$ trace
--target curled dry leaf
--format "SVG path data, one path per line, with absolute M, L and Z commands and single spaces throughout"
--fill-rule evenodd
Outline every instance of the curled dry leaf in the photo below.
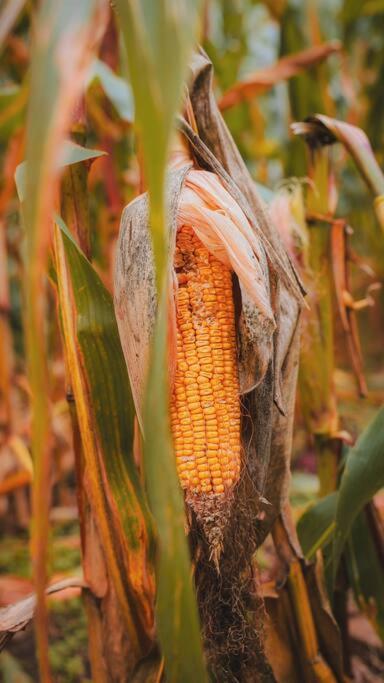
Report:
M 325 60 L 332 54 L 341 52 L 342 48 L 340 41 L 334 40 L 310 48 L 297 53 L 286 56 L 270 66 L 262 69 L 252 74 L 245 79 L 238 82 L 224 93 L 219 102 L 219 106 L 222 111 L 235 105 L 242 101 L 250 99 L 257 95 L 262 94 L 278 83 L 293 77 L 299 74 L 304 70 L 309 68 Z
M 17 489 L 26 485 L 30 484 L 31 480 L 31 476 L 30 472 L 24 470 L 9 475 L 3 479 L 0 483 L 0 495 L 5 495 Z
M 376 159 L 369 140 L 364 131 L 358 127 L 321 114 L 308 117 L 305 121 L 292 124 L 291 128 L 294 134 L 302 135 L 306 138 L 309 145 L 314 146 L 332 144 L 337 141 L 343 144 L 352 157 L 362 177 L 375 198 L 374 206 L 380 225 L 384 230 L 384 175 Z
M 32 594 L 27 597 L 10 606 L 0 609 L 0 652 L 13 634 L 24 629 L 34 616 L 36 605 L 36 595 Z M 46 589 L 46 595 L 48 595 L 74 587 L 83 588 L 85 587 L 84 581 L 78 577 L 70 577 L 54 583 Z

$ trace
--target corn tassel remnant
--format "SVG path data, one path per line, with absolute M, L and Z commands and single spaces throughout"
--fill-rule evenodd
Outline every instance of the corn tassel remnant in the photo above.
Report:
M 178 229 L 174 264 L 178 282 L 176 293 L 177 339 L 177 359 L 171 404 L 171 423 L 176 455 L 177 469 L 182 487 L 190 494 L 204 494 L 209 497 L 226 496 L 240 477 L 240 409 L 236 346 L 235 316 L 232 285 L 232 271 L 209 252 L 196 235 L 192 227 L 185 225 Z

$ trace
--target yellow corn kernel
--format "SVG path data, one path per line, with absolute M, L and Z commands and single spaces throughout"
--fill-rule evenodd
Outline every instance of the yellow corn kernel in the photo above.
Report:
M 177 340 L 176 369 L 171 404 L 171 423 L 174 440 L 177 466 L 182 487 L 195 493 L 223 495 L 237 482 L 240 474 L 240 410 L 236 347 L 236 337 L 234 307 L 232 291 L 232 273 L 207 250 L 190 227 L 184 225 L 177 233 L 174 265 L 177 271 L 178 285 L 176 297 L 177 329 Z

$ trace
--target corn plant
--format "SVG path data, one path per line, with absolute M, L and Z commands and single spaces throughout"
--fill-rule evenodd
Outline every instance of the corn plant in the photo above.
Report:
M 383 176 L 364 132 L 333 117 L 337 108 L 327 83 L 336 66 L 346 78 L 344 47 L 332 32 L 324 36 L 314 4 L 244 2 L 244 10 L 230 3 L 116 0 L 111 9 L 105 0 L 44 0 L 40 3 L 8 2 L 0 10 L 0 50 L 6 54 L 5 79 L 11 74 L 18 86 L 0 89 L 0 141 L 5 179 L 0 188 L 0 497 L 6 525 L 30 526 L 31 577 L 22 597 L 0 608 L 0 647 L 7 649 L 1 672 L 8 676 L 26 676 L 15 656 L 21 633 L 32 620 L 37 644 L 29 672 L 32 680 L 159 681 L 266 681 L 340 682 L 354 674 L 350 652 L 350 595 L 382 640 L 384 631 L 383 532 L 378 505 L 372 500 L 384 483 L 382 463 L 382 408 L 355 441 L 344 425 L 337 375 L 340 329 L 343 341 L 342 358 L 351 364 L 360 396 L 369 394 L 358 331 L 359 311 L 374 305 L 375 275 L 363 265 L 370 282 L 365 296 L 355 301 L 349 263 L 363 264 L 350 247 L 350 219 L 338 213 L 337 195 L 343 196 L 346 156 L 333 156 L 341 141 L 373 195 L 377 220 L 383 225 Z M 88 653 L 76 652 L 84 673 L 58 666 L 53 650 L 56 605 L 75 594 L 87 618 Z M 314 447 L 319 493 L 302 515 L 290 501 L 292 443 L 304 427 Z M 244 64 L 254 48 L 246 17 L 274 32 L 275 61 L 248 74 Z M 289 119 L 279 126 L 286 137 L 271 142 L 265 109 L 285 87 L 289 115 L 302 120 L 293 129 L 307 141 L 308 165 L 302 140 L 289 137 Z M 56 568 L 57 518 L 74 528 L 77 560 L 65 577 Z M 253 180 L 268 182 L 276 167 L 297 176 L 284 181 L 277 192 Z M 18 329 L 20 307 L 24 330 Z

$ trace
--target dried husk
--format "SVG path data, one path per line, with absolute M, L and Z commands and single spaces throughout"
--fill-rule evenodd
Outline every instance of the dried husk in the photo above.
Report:
M 212 90 L 212 64 L 201 50 L 194 56 L 189 93 L 199 134 L 195 133 L 184 119 L 180 119 L 179 128 L 188 141 L 192 155 L 199 166 L 215 173 L 245 214 L 259 242 L 264 281 L 277 327 L 270 324 L 240 285 L 234 289 L 238 314 L 238 354 L 242 417 L 242 441 L 244 458 L 241 480 L 235 488 L 228 521 L 220 535 L 221 555 L 213 559 L 206 525 L 195 505 L 189 506 L 188 516 L 197 590 L 208 657 L 217 681 L 275 680 L 263 653 L 261 631 L 262 613 L 261 600 L 257 594 L 252 559 L 255 551 L 268 533 L 278 515 L 284 519 L 289 483 L 289 467 L 299 344 L 299 322 L 303 289 L 291 263 L 216 105 Z M 139 420 L 142 425 L 141 412 L 150 344 L 156 312 L 156 289 L 149 226 L 148 195 L 139 197 L 126 207 L 122 216 L 115 268 L 115 310 Z M 177 211 L 183 183 L 191 166 L 187 164 L 168 173 L 166 189 L 171 264 L 177 226 Z

